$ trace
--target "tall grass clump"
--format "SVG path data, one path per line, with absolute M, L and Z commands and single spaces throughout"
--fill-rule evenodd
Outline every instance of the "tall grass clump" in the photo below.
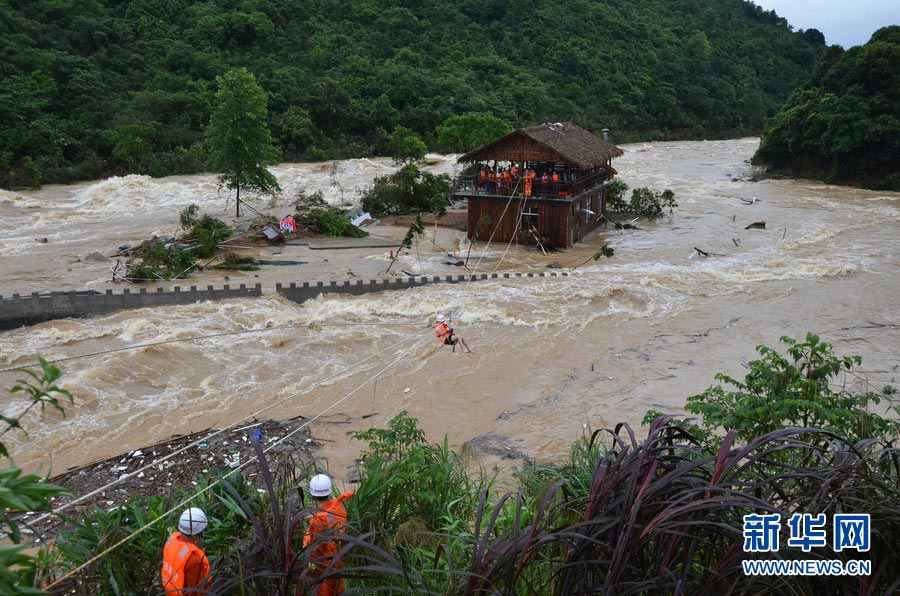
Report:
M 389 421 L 387 428 L 351 432 L 350 436 L 369 444 L 360 457 L 360 483 L 348 508 L 351 526 L 361 533 L 371 534 L 374 545 L 391 555 L 395 561 L 426 574 L 430 571 L 437 553 L 451 552 L 450 566 L 462 553 L 460 538 L 471 533 L 475 513 L 479 506 L 479 495 L 490 490 L 492 479 L 484 474 L 469 474 L 461 457 L 449 449 L 446 437 L 441 444 L 429 444 L 416 419 L 403 411 Z M 393 572 L 375 581 L 360 583 L 372 587 L 385 580 L 408 584 L 408 578 Z M 430 578 L 434 589 L 441 589 L 448 579 L 444 572 Z

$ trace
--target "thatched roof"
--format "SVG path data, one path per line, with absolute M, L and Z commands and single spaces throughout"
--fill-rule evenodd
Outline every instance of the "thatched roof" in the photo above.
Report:
M 623 150 L 570 122 L 564 123 L 548 123 L 516 130 L 458 158 L 458 162 L 471 162 L 492 160 L 507 161 L 543 160 L 572 163 L 584 169 L 588 169 L 606 164 L 611 159 L 623 155 Z

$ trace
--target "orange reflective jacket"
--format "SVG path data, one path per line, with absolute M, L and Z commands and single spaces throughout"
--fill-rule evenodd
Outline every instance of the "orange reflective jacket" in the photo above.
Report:
M 446 344 L 448 340 L 452 338 L 453 331 L 451 327 L 445 323 L 438 323 L 435 327 L 435 334 L 442 344 Z
M 310 556 L 310 567 L 319 568 L 323 571 L 331 563 L 332 559 L 339 551 L 339 540 L 328 538 L 341 535 L 346 532 L 347 514 L 343 502 L 354 495 L 352 491 L 341 494 L 338 498 L 327 501 L 319 505 L 319 510 L 315 512 L 310 520 L 303 542 L 304 549 L 312 543 L 315 549 Z
M 208 588 L 210 565 L 203 549 L 193 542 L 185 538 L 181 532 L 176 531 L 168 538 L 163 551 L 163 562 L 161 574 L 162 585 L 167 595 L 176 596 L 185 596 L 184 588 Z

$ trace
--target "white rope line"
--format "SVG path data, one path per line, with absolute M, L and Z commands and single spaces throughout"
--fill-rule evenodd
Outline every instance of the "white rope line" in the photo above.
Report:
M 46 589 L 52 588 L 91 564 L 100 559 L 154 525 L 160 520 L 211 489 L 236 472 L 253 462 L 258 461 L 255 455 L 228 472 L 222 477 L 201 490 L 181 501 L 155 519 L 149 522 L 126 537 L 72 570 L 46 587 Z M 403 359 L 417 346 L 426 340 L 422 338 L 401 354 L 390 363 L 347 394 L 337 400 L 320 412 L 264 449 L 263 454 L 268 452 L 342 403 Z M 408 336 L 391 345 L 327 378 L 289 396 L 240 420 L 229 426 L 208 435 L 209 439 L 261 413 L 312 389 L 337 376 L 390 349 L 415 337 Z M 62 506 L 56 510 L 57 514 L 65 509 L 96 495 L 144 470 L 159 464 L 208 439 L 200 439 L 172 453 L 128 474 L 123 476 L 107 485 Z M 506 257 L 515 237 L 515 232 L 511 237 L 502 255 L 492 272 L 496 272 Z M 467 281 L 466 289 L 486 255 L 482 254 Z M 515 195 L 511 194 L 500 217 L 501 222 L 507 212 Z M 500 225 L 499 221 L 491 234 L 485 248 L 488 249 Z M 31 522 L 36 523 L 48 517 L 53 514 L 46 514 Z M 170 340 L 162 342 L 157 342 L 147 345 L 157 345 L 182 340 Z M 231 335 L 245 332 L 230 332 L 208 336 Z M 519 205 L 527 201 L 527 197 L 523 197 Z M 122 348 L 113 351 L 119 351 L 130 348 Z M 282 328 L 291 328 L 294 326 L 285 326 Z M 184 338 L 186 340 L 195 338 Z M 520 180 L 516 185 L 518 187 Z
M 237 421 L 190 443 L 167 455 L 157 459 L 110 482 L 105 485 L 62 505 L 50 513 L 46 513 L 28 522 L 35 524 L 85 501 L 126 480 L 148 469 L 158 465 L 218 435 L 226 432 L 246 421 L 256 419 L 259 415 L 300 395 L 304 394 L 329 381 L 361 365 L 365 362 L 417 336 L 413 335 L 404 338 L 353 364 L 348 366 L 317 382 L 244 417 Z
M 209 485 L 179 502 L 171 508 L 124 538 L 99 553 L 84 563 L 73 569 L 44 588 L 49 590 L 93 563 L 101 559 L 111 552 L 154 525 L 160 520 L 173 513 L 194 499 L 215 487 L 228 477 L 258 459 L 255 455 L 250 458 Z M 389 364 L 373 375 L 356 388 L 333 403 L 321 412 L 264 449 L 262 453 L 266 453 L 273 449 L 294 434 L 298 432 L 361 389 L 407 356 L 415 346 L 425 341 L 424 337 L 403 352 Z M 397 344 L 415 337 L 416 336 L 408 336 Z
M 44 360 L 49 364 L 125 351 L 168 344 L 252 333 L 285 330 L 300 328 L 330 327 L 353 326 L 357 323 L 307 323 L 299 324 L 294 324 L 216 333 L 211 334 L 151 342 L 81 354 L 49 360 Z M 0 373 L 16 371 L 26 368 L 40 366 L 39 362 L 0 369 Z M 367 325 L 413 326 L 417 323 L 375 323 L 367 323 Z
M 502 212 L 498 222 L 494 227 L 481 255 L 473 268 L 469 277 L 466 282 L 465 290 L 469 290 L 469 285 L 473 282 L 477 271 L 486 256 L 486 251 L 489 250 L 493 239 L 515 196 L 515 192 L 521 182 L 521 178 L 516 184 Z M 493 275 L 499 268 L 508 253 L 508 252 L 517 233 L 513 233 L 503 253 L 495 266 L 489 275 Z M 479 293 L 477 290 L 472 292 L 470 299 L 477 296 Z M 527 199 L 524 195 L 519 205 L 523 205 Z M 520 207 L 520 212 L 523 208 L 524 207 Z

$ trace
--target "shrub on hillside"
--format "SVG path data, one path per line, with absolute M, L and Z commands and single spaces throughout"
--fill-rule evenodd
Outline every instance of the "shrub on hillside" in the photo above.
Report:
M 853 367 L 862 364 L 859 356 L 838 356 L 834 354 L 833 346 L 809 332 L 804 342 L 785 336 L 780 341 L 788 346 L 786 355 L 760 344 L 756 349 L 762 358 L 749 362 L 749 371 L 742 381 L 721 373 L 714 376 L 721 384 L 708 387 L 703 393 L 689 397 L 685 409 L 700 416 L 706 429 L 736 429 L 738 437 L 746 441 L 788 426 L 823 428 L 839 434 L 852 443 L 865 439 L 890 441 L 900 436 L 900 423 L 870 410 L 886 399 L 889 411 L 900 415 L 900 409 L 889 396 L 868 390 L 854 392 L 846 389 L 845 376 L 851 374 Z

